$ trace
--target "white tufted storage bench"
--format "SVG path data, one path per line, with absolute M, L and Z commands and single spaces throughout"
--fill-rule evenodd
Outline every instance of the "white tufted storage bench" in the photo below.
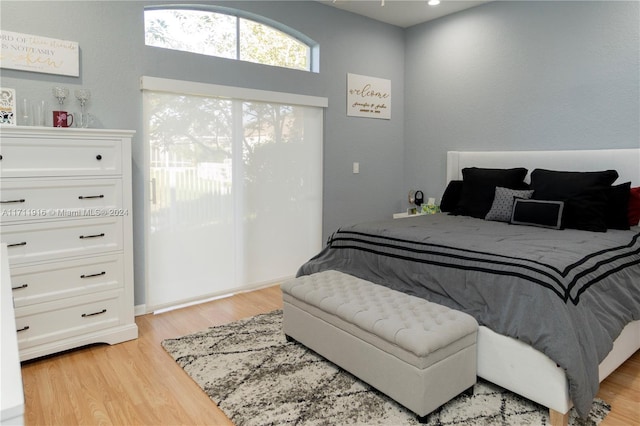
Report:
M 474 385 L 476 381 L 476 341 L 478 325 L 474 318 L 464 313 L 336 271 L 330 270 L 294 279 L 282 284 L 284 318 L 283 323 L 284 333 L 366 382 L 422 417 Z

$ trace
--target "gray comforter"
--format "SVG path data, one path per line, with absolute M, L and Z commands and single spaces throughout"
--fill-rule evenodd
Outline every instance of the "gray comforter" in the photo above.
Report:
M 629 231 L 611 231 L 600 233 L 572 230 L 552 230 L 487 221 L 466 217 L 437 214 L 349 226 L 340 229 L 331 236 L 326 247 L 315 257 L 301 267 L 298 276 L 331 269 L 343 272 L 465 312 L 475 317 L 478 322 L 501 334 L 521 340 L 547 355 L 566 371 L 570 386 L 570 395 L 580 417 L 587 415 L 599 386 L 598 365 L 611 350 L 613 342 L 627 323 L 640 319 L 640 228 L 634 227 Z

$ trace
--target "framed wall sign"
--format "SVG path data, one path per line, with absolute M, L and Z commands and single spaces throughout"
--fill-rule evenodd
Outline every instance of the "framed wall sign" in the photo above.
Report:
M 79 46 L 77 42 L 56 39 L 2 30 L 0 34 L 1 41 L 0 68 L 79 77 Z
M 384 79 L 348 73 L 347 78 L 347 115 L 351 116 L 384 119 L 391 119 L 391 81 Z

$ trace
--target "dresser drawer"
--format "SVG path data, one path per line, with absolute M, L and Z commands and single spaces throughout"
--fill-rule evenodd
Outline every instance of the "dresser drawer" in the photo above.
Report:
M 56 260 L 74 256 L 81 256 L 99 254 L 122 250 L 123 246 L 123 217 L 103 217 L 101 218 L 58 221 L 49 221 L 34 223 L 4 225 L 0 226 L 0 241 L 7 244 L 10 264 L 14 266 L 31 262 L 36 262 Z
M 35 266 L 19 267 L 11 268 L 12 293 L 15 308 L 102 291 L 110 290 L 124 287 L 124 272 L 122 255 L 111 255 L 87 258 L 71 261 L 40 264 Z
M 85 138 L 68 140 L 51 138 L 20 138 L 3 136 L 0 151 L 2 158 L 0 162 L 0 177 L 67 176 L 92 175 L 120 175 L 122 171 L 122 149 L 120 140 L 106 140 Z
M 3 223 L 25 220 L 32 220 L 42 218 L 61 218 L 107 216 L 120 213 L 124 214 L 121 208 L 123 203 L 122 196 L 122 183 L 119 179 L 63 180 L 3 179 L 0 183 L 0 216 Z
M 20 350 L 31 347 L 119 325 L 121 291 L 99 293 L 89 296 L 67 299 L 61 301 L 15 309 L 18 344 Z

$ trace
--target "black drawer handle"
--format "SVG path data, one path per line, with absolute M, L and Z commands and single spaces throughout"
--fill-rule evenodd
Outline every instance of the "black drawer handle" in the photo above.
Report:
M 104 198 L 104 195 L 96 195 L 92 196 L 79 196 L 78 198 L 82 200 L 85 199 L 99 199 Z
M 0 204 L 19 203 L 23 203 L 27 200 L 23 199 L 19 199 L 15 200 L 2 200 L 1 199 Z
M 98 154 L 96 157 L 96 158 L 98 161 L 102 160 L 102 155 Z
M 26 326 L 20 329 L 17 329 L 16 332 L 20 332 L 28 330 L 30 327 L 28 326 Z
M 82 314 L 82 316 L 83 318 L 98 315 L 103 314 L 107 312 L 106 308 L 105 310 L 104 308 L 103 310 L 96 312 L 88 314 Z
M 18 243 L 8 244 L 7 247 L 12 247 L 23 246 L 27 245 L 27 242 L 22 242 Z
M 86 278 L 96 277 L 99 276 L 106 275 L 106 271 L 103 271 L 99 273 L 84 275 L 86 274 L 84 274 L 79 277 L 83 279 Z
M 28 287 L 28 284 L 22 284 L 22 285 L 14 287 L 12 287 L 12 290 L 16 290 L 23 289 Z
M 106 235 L 103 233 L 99 234 L 91 235 L 82 235 L 78 238 L 82 239 L 86 239 L 95 238 L 103 237 Z

